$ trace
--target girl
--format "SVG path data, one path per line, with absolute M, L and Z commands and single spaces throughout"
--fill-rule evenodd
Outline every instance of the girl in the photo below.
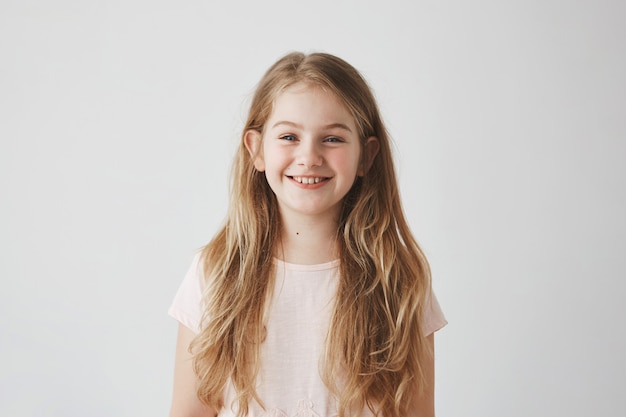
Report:
M 433 332 L 447 324 L 435 299 L 431 294 L 429 265 L 410 231 L 401 207 L 389 140 L 372 93 L 359 73 L 349 64 L 333 55 L 291 53 L 276 62 L 261 79 L 254 95 L 233 170 L 230 211 L 225 225 L 194 261 L 169 311 L 179 322 L 171 416 L 209 416 L 381 416 L 433 416 Z

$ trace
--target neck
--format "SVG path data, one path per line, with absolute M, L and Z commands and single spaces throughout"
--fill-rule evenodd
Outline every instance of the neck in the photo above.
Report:
M 275 253 L 277 258 L 289 263 L 300 264 L 317 264 L 329 262 L 337 258 L 336 235 L 337 237 L 337 222 L 334 217 L 330 218 L 327 216 L 320 217 L 312 216 L 288 216 L 281 214 L 281 240 L 278 242 Z

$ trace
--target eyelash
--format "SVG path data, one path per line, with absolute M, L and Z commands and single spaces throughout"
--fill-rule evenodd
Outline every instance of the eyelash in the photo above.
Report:
M 339 143 L 344 141 L 341 138 L 332 136 L 325 139 L 326 142 L 335 143 Z

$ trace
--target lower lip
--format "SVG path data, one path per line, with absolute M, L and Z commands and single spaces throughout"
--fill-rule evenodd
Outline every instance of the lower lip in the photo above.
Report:
M 310 184 L 306 183 L 301 183 L 297 181 L 292 177 L 288 177 L 295 185 L 301 188 L 306 189 L 316 189 L 321 187 L 325 185 L 329 180 L 328 178 L 320 181 L 321 182 Z

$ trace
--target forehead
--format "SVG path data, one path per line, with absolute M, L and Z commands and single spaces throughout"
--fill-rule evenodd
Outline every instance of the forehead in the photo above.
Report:
M 356 124 L 353 116 L 347 105 L 334 93 L 320 85 L 310 83 L 300 82 L 283 89 L 279 92 L 273 102 L 272 110 L 268 121 L 270 125 L 277 120 L 285 120 L 297 123 L 302 123 L 307 122 L 313 125 L 318 124 L 344 124 L 349 126 L 356 133 Z

